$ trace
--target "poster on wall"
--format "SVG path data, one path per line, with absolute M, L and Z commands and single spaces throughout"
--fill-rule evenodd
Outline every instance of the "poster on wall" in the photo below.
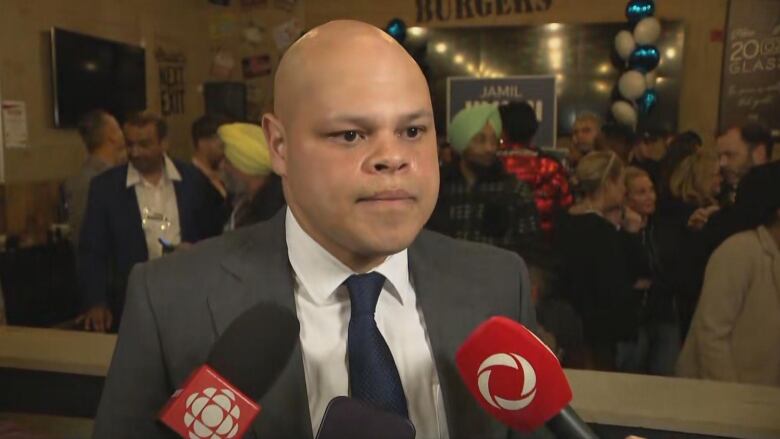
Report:
M 211 39 L 216 40 L 230 38 L 236 34 L 239 27 L 237 17 L 233 14 L 229 13 L 225 13 L 214 16 L 209 24 L 209 35 Z
M 186 62 L 186 58 L 183 52 L 178 50 L 167 50 L 159 46 L 155 53 L 158 64 L 160 87 L 160 92 L 161 112 L 163 116 L 182 114 L 185 112 L 185 90 L 184 69 Z
M 242 59 L 242 65 L 243 75 L 245 79 L 249 79 L 267 75 L 271 73 L 271 61 L 269 55 L 259 55 L 257 56 L 247 57 Z
M 5 148 L 28 148 L 27 116 L 26 109 L 26 103 L 22 101 L 2 101 L 2 116 L 3 142 Z
M 533 141 L 536 146 L 547 148 L 555 147 L 556 143 L 557 118 L 557 102 L 555 86 L 555 76 L 543 75 L 539 76 L 516 76 L 497 78 L 447 77 L 447 126 L 458 112 L 463 109 L 479 103 L 496 103 L 500 105 L 515 101 L 526 101 L 534 108 L 539 124 L 539 128 Z
M 302 31 L 302 27 L 296 17 L 273 28 L 272 32 L 275 43 L 278 50 L 283 51 L 293 43 L 300 35 Z
M 241 33 L 242 41 L 246 44 L 252 46 L 259 46 L 265 42 L 265 38 L 266 30 L 264 26 L 257 24 L 253 21 L 251 21 L 242 29 Z
M 719 129 L 723 131 L 734 125 L 750 121 L 756 121 L 770 128 L 774 136 L 780 136 L 780 75 L 780 7 L 780 0 L 745 0 L 730 2 L 724 54 L 719 117 Z
M 211 75 L 213 79 L 222 80 L 229 80 L 233 73 L 236 63 L 235 58 L 231 52 L 220 47 L 213 56 L 211 70 Z

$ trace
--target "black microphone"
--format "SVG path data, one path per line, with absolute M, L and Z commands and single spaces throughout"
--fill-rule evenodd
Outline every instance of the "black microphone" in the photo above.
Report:
M 315 439 L 414 439 L 416 434 L 414 426 L 409 420 L 394 413 L 381 410 L 360 400 L 340 395 L 329 402 Z
M 595 433 L 587 424 L 584 420 L 582 420 L 572 407 L 567 405 L 554 417 L 547 421 L 546 426 L 557 438 L 588 439 L 598 439 Z
M 262 397 L 277 379 L 286 365 L 298 340 L 300 327 L 297 319 L 293 312 L 274 303 L 261 302 L 243 313 L 233 321 L 214 344 L 205 364 L 196 369 L 160 411 L 159 420 L 184 438 L 205 437 L 241 438 L 262 408 L 254 402 Z

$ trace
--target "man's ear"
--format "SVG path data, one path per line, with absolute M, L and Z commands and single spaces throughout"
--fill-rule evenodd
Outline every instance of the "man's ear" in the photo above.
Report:
M 287 154 L 286 142 L 287 142 L 285 129 L 280 120 L 270 113 L 265 113 L 262 119 L 262 126 L 269 149 L 272 168 L 276 174 L 283 177 L 286 176 L 286 168 Z

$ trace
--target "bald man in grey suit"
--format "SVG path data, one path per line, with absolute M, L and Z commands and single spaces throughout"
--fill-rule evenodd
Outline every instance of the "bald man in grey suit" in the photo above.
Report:
M 301 325 L 300 338 L 285 369 L 267 393 L 258 399 L 263 409 L 250 430 L 255 438 L 313 438 L 327 402 L 334 396 L 355 394 L 348 367 L 359 353 L 347 342 L 351 303 L 357 300 L 349 280 L 372 274 L 385 277 L 375 307 L 375 322 L 403 399 L 418 438 L 508 438 L 513 434 L 480 409 L 458 376 L 454 360 L 458 346 L 478 324 L 493 315 L 506 315 L 534 329 L 535 323 L 526 267 L 517 255 L 487 246 L 457 241 L 421 229 L 430 216 L 436 201 L 439 181 L 436 141 L 429 90 L 421 71 L 401 46 L 376 27 L 352 21 L 335 21 L 313 29 L 294 44 L 285 55 L 275 75 L 275 113 L 264 115 L 263 124 L 274 170 L 282 178 L 287 207 L 270 221 L 199 244 L 193 248 L 137 267 L 131 276 L 124 319 L 96 421 L 94 438 L 173 438 L 155 419 L 160 408 L 194 369 L 204 362 L 213 343 L 234 319 L 260 301 L 275 302 L 295 312 Z

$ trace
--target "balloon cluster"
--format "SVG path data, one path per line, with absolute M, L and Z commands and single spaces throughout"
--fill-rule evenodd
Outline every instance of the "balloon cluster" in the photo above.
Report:
M 618 84 L 618 90 L 622 98 L 613 102 L 611 110 L 614 117 L 619 123 L 633 127 L 637 125 L 639 113 L 648 114 L 656 105 L 658 98 L 655 87 L 657 75 L 655 70 L 660 61 L 660 52 L 654 45 L 660 36 L 661 28 L 659 20 L 653 16 L 655 12 L 655 5 L 654 0 L 630 0 L 626 9 L 626 15 L 633 31 L 623 30 L 618 33 L 615 38 L 615 48 L 617 53 L 628 67 L 619 79 Z
M 396 40 L 400 43 L 403 44 L 406 39 L 407 27 L 405 22 L 399 18 L 394 18 L 388 22 L 385 31 Z

